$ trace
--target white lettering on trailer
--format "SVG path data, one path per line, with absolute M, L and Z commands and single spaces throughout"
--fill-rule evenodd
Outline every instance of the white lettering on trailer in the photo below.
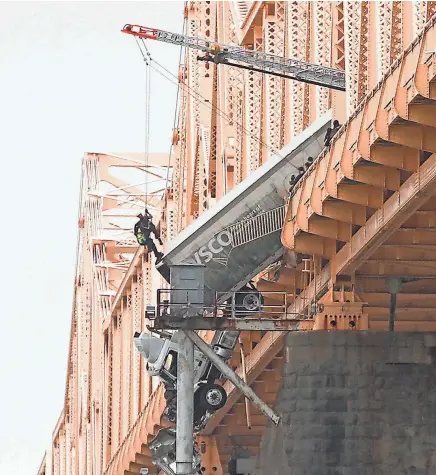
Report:
M 255 209 L 245 216 L 243 217 L 241 221 L 243 222 L 248 220 L 252 218 L 258 214 L 260 214 L 263 210 L 261 206 L 259 205 L 257 205 Z
M 221 253 L 225 247 L 228 247 L 232 245 L 232 237 L 229 231 L 221 231 L 217 236 L 213 236 L 209 241 L 207 245 L 201 247 L 194 255 L 196 262 L 200 265 L 207 262 L 211 261 L 214 257 L 214 255 Z
M 230 231 L 224 230 L 217 235 L 212 237 L 206 245 L 201 247 L 194 255 L 195 262 L 200 265 L 209 262 L 213 260 L 220 263 L 223 265 L 227 265 L 227 257 L 224 260 L 226 264 L 222 263 L 223 259 L 215 257 L 215 255 L 221 253 L 225 248 L 233 245 L 232 235 Z M 253 210 L 240 220 L 244 223 L 263 211 L 262 206 L 257 205 Z

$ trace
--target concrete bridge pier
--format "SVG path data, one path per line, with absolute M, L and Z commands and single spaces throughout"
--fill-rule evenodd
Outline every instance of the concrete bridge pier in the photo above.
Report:
M 285 344 L 285 361 L 281 388 L 276 401 L 275 410 L 281 417 L 281 424 L 277 427 L 270 424 L 265 431 L 257 464 L 256 475 L 435 475 L 436 468 L 436 333 L 346 331 L 316 332 L 288 333 Z

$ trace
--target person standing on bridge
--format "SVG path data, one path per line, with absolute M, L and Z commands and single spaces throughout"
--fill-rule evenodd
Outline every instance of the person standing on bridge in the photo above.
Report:
M 154 253 L 156 260 L 155 264 L 158 264 L 161 260 L 164 254 L 158 251 L 155 244 L 153 240 L 150 236 L 152 232 L 157 239 L 161 246 L 163 243 L 157 230 L 155 226 L 152 221 L 152 217 L 146 208 L 144 216 L 141 212 L 138 216 L 139 220 L 134 227 L 134 233 L 137 240 L 140 245 L 146 247 Z
M 324 145 L 325 147 L 329 147 L 331 143 L 331 141 L 336 134 L 340 128 L 340 124 L 338 120 L 333 121 L 333 128 L 328 128 L 325 135 L 324 140 Z

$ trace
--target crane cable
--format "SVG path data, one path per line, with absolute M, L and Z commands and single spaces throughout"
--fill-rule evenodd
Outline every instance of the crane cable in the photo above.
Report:
M 146 108 L 145 142 L 145 210 L 147 210 L 148 202 L 148 196 L 149 198 L 148 190 L 149 176 L 148 172 L 149 164 L 150 130 L 150 126 L 151 106 L 150 102 L 151 90 L 151 80 L 152 70 L 149 68 L 145 68 L 148 69 L 148 74 L 146 78 Z
M 143 38 L 140 39 L 144 49 L 142 49 L 137 37 L 135 37 L 136 42 L 146 65 L 158 72 L 151 64 L 152 58 L 150 53 Z M 177 90 L 173 123 L 173 131 L 175 130 L 179 119 L 178 108 L 180 89 L 180 83 L 177 81 Z M 171 164 L 171 160 L 173 145 L 171 140 L 168 158 L 167 167 L 164 190 L 168 189 L 170 179 L 169 175 Z M 148 141 L 150 118 L 150 108 L 148 108 L 148 116 L 146 120 L 146 129 L 148 127 L 146 134 L 146 167 L 148 164 L 148 148 L 149 144 Z M 182 33 L 186 35 L 187 23 L 187 18 L 185 15 L 183 23 Z M 185 47 L 181 44 L 180 48 L 179 59 L 179 69 L 180 67 L 182 58 L 182 54 Z M 166 205 L 168 200 L 168 193 L 165 192 L 164 199 L 165 200 L 164 204 Z M 145 204 L 147 209 L 148 199 L 148 195 L 146 190 Z M 148 96 L 146 92 L 146 101 L 149 102 L 150 92 L 148 89 Z M 147 188 L 148 181 L 146 181 L 146 186 Z M 148 78 L 151 77 L 149 73 Z M 147 71 L 150 68 L 146 68 Z
M 144 177 L 145 175 L 144 183 L 145 187 L 144 192 L 144 215 L 148 210 L 148 179 L 149 157 L 150 126 L 150 118 L 151 112 L 150 101 L 151 79 L 151 70 L 150 66 L 151 60 L 151 56 L 145 45 L 145 53 L 141 48 L 137 39 L 135 36 L 135 39 L 143 57 L 145 65 L 145 105 L 144 110 L 145 112 L 144 117 L 145 121 L 144 128 Z
M 218 116 L 222 117 L 227 123 L 234 123 L 245 135 L 249 136 L 260 145 L 274 154 L 283 159 L 284 157 L 277 149 L 269 145 L 254 134 L 241 123 L 232 118 L 216 105 L 213 107 L 206 98 L 187 84 L 185 84 L 186 89 L 204 106 L 211 110 L 215 110 Z M 178 77 L 149 55 L 149 61 L 150 67 L 163 77 L 174 84 L 179 85 Z M 166 74 L 156 68 L 154 64 L 161 68 Z M 141 38 L 143 44 L 146 49 L 145 39 Z M 297 170 L 300 168 L 291 163 L 289 163 Z M 141 53 L 144 58 L 144 53 L 141 49 Z M 135 38 L 138 43 L 136 36 Z
M 242 124 L 227 114 L 216 105 L 213 107 L 206 98 L 187 84 L 185 84 L 186 89 L 202 104 L 212 111 L 214 111 L 228 123 L 234 123 L 240 129 L 243 134 L 250 137 L 262 147 L 281 158 L 284 158 L 278 150 L 266 143 L 259 137 L 255 135 Z M 144 61 L 148 66 L 169 81 L 177 86 L 176 104 L 173 125 L 173 131 L 178 123 L 178 101 L 180 90 L 180 83 L 179 78 L 158 62 L 152 58 L 147 46 L 144 38 L 140 38 L 144 51 L 141 47 L 137 37 L 135 35 L 135 39 Z M 146 129 L 145 152 L 145 166 L 147 170 L 148 162 L 149 132 L 150 128 L 150 69 L 147 66 L 146 70 Z M 166 178 L 164 190 L 167 190 L 169 182 L 169 174 L 171 163 L 171 158 L 173 145 L 171 141 L 168 159 Z M 145 205 L 146 210 L 148 203 L 148 181 L 146 178 Z M 182 52 L 185 47 L 181 44 L 179 59 L 179 67 L 181 63 Z M 185 34 L 187 23 L 187 19 L 185 16 L 183 27 L 183 34 Z M 294 169 L 301 173 L 300 168 L 290 162 Z M 164 198 L 166 205 L 168 198 L 168 193 L 165 191 Z M 156 68 L 153 63 L 162 69 L 166 74 Z
M 283 159 L 284 157 L 277 149 L 269 145 L 250 131 L 241 123 L 232 118 L 217 106 L 212 106 L 207 99 L 187 84 L 185 86 L 194 97 L 204 106 L 211 110 L 215 110 L 218 116 L 222 117 L 227 123 L 234 123 L 245 135 L 249 136 L 253 139 L 260 145 L 275 155 Z M 174 84 L 177 84 L 175 80 L 179 80 L 176 76 L 154 59 L 150 57 L 150 67 L 163 77 Z M 154 65 L 155 64 L 161 68 L 169 75 L 175 79 L 169 77 L 157 69 Z M 298 171 L 298 167 L 291 162 L 290 164 Z

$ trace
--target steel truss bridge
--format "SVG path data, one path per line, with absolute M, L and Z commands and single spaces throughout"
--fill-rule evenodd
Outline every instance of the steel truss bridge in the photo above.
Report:
M 147 445 L 159 429 L 168 425 L 161 416 L 166 402 L 159 382 L 149 377 L 132 341 L 134 331 L 146 330 L 145 307 L 154 301 L 156 289 L 164 286 L 148 255 L 136 246 L 131 231 L 136 213 L 143 207 L 145 174 L 152 205 L 167 242 L 291 139 L 329 109 L 342 125 L 332 144 L 310 166 L 288 200 L 282 235 L 285 248 L 298 254 L 296 264 L 259 275 L 257 288 L 272 295 L 266 303 L 274 305 L 274 292 L 287 294 L 289 300 L 288 313 L 304 316 L 303 330 L 387 330 L 393 279 L 400 278 L 395 295 L 395 329 L 413 331 L 436 331 L 436 17 L 436 2 L 354 2 L 350 1 L 284 2 L 232 1 L 228 2 L 186 2 L 187 34 L 345 70 L 347 92 L 334 91 L 262 74 L 198 61 L 194 51 L 188 51 L 180 68 L 180 119 L 174 138 L 174 156 L 151 155 L 146 171 L 140 155 L 88 153 L 83 159 L 82 190 L 78 237 L 78 254 L 64 407 L 37 475 L 133 475 L 145 467 L 156 473 Z M 228 461 L 238 453 L 257 454 L 266 419 L 251 405 L 249 430 L 244 400 L 231 383 L 224 383 L 229 400 L 197 438 L 201 447 L 203 474 L 226 474 Z M 281 381 L 283 331 L 242 331 L 242 342 L 248 383 L 265 402 L 272 406 Z M 238 344 L 230 364 L 241 376 L 241 349 Z M 209 329 L 198 332 L 206 341 L 212 337 Z M 139 175 L 137 180 L 127 177 L 126 170 Z M 166 178 L 168 165 L 171 171 L 169 187 Z

